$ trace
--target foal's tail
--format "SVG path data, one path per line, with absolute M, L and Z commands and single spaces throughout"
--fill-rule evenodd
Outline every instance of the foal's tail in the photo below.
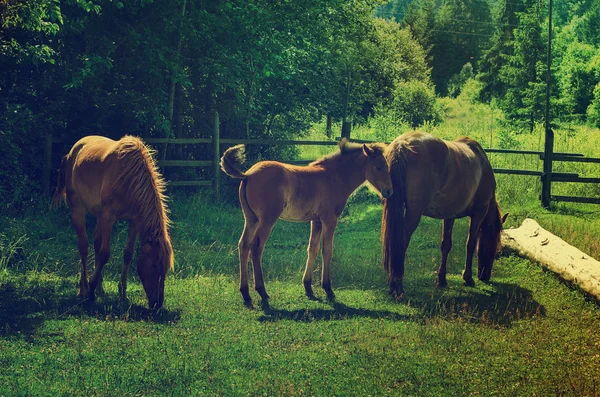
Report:
M 382 216 L 382 232 L 381 237 L 383 248 L 383 262 L 384 268 L 391 276 L 394 275 L 401 277 L 404 271 L 404 262 L 406 247 L 405 218 L 406 196 L 406 152 L 408 148 L 400 146 L 387 154 L 388 160 L 390 164 L 390 176 L 392 181 L 393 193 L 390 197 L 384 200 Z
M 66 198 L 66 188 L 65 184 L 66 174 L 66 165 L 68 158 L 68 154 L 62 158 L 58 171 L 58 177 L 57 186 L 54 191 L 53 198 L 51 204 L 51 208 L 55 208 L 59 206 Z
M 233 178 L 245 180 L 246 178 L 246 174 L 238 169 L 238 166 L 242 164 L 246 160 L 245 149 L 245 145 L 241 144 L 232 147 L 226 150 L 221 158 L 220 165 L 221 169 L 228 175 Z

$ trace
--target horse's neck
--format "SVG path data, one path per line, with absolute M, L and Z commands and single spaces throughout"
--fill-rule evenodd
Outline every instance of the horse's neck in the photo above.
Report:
M 359 186 L 365 182 L 366 178 L 366 167 L 369 159 L 362 155 L 362 151 L 348 156 L 339 158 L 334 172 L 338 173 L 339 177 L 344 183 L 344 191 L 348 196 L 354 192 Z

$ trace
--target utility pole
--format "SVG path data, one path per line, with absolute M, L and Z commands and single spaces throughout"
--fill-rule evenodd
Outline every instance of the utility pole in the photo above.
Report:
M 551 128 L 550 115 L 550 98 L 551 76 L 551 66 L 552 58 L 551 54 L 552 32 L 552 0 L 549 0 L 548 21 L 548 33 L 547 56 L 546 89 L 545 127 L 545 139 L 544 156 L 542 182 L 542 187 L 541 200 L 544 208 L 549 208 L 550 204 L 551 194 L 552 170 L 553 145 L 554 141 L 554 133 Z

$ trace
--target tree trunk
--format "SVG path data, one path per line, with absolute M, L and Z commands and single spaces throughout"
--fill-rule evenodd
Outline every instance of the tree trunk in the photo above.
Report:
M 167 108 L 168 112 L 167 116 L 169 121 L 169 129 L 165 133 L 165 138 L 170 138 L 173 127 L 173 119 L 175 98 L 175 94 L 177 82 L 175 71 L 179 69 L 179 61 L 183 39 L 182 30 L 187 2 L 187 0 L 183 0 L 181 8 L 181 17 L 179 29 L 179 37 L 175 56 L 176 64 L 172 72 L 169 90 L 169 95 Z M 161 159 L 163 162 L 166 158 L 168 143 L 164 143 L 161 152 Z
M 332 118 L 331 113 L 329 113 L 327 114 L 326 125 L 326 136 L 329 138 L 331 138 L 332 122 Z
M 502 239 L 503 251 L 512 252 L 538 263 L 557 274 L 561 278 L 576 285 L 600 301 L 600 262 L 567 243 L 559 237 L 555 236 L 544 229 L 535 221 L 531 219 L 525 219 L 520 227 L 515 229 L 508 229 L 503 232 Z

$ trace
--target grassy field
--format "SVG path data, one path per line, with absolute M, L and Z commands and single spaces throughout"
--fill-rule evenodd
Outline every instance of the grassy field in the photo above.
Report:
M 67 208 L 49 212 L 46 202 L 33 201 L 20 214 L 0 215 L 0 396 L 25 395 L 247 395 L 340 396 L 344 395 L 469 396 L 600 396 L 600 309 L 596 303 L 536 265 L 516 257 L 502 257 L 496 262 L 490 284 L 478 282 L 474 288 L 463 287 L 460 275 L 464 261 L 467 220 L 457 221 L 454 233 L 454 247 L 449 259 L 448 289 L 435 290 L 435 273 L 440 260 L 441 221 L 424 218 L 411 242 L 406 269 L 406 301 L 397 302 L 388 297 L 379 244 L 381 206 L 377 198 L 363 188 L 350 201 L 336 231 L 332 276 L 336 300 L 329 302 L 320 288 L 315 288 L 318 300 L 307 300 L 301 282 L 309 230 L 308 224 L 278 223 L 265 249 L 264 271 L 271 304 L 263 306 L 255 293 L 255 307 L 245 307 L 237 288 L 237 242 L 244 223 L 240 208 L 231 203 L 215 203 L 209 195 L 172 196 L 173 240 L 176 259 L 175 272 L 167 278 L 165 307 L 156 313 L 147 310 L 142 286 L 134 273 L 130 278 L 128 304 L 117 302 L 117 283 L 127 231 L 124 224 L 117 224 L 113 238 L 113 257 L 105 269 L 106 294 L 93 303 L 76 299 L 78 264 L 75 235 L 70 228 Z M 511 212 L 510 226 L 529 216 L 597 258 L 600 217 L 595 206 L 561 205 L 548 212 L 539 208 L 537 180 L 502 176 L 499 180 L 499 196 L 504 210 Z M 449 138 L 452 128 L 465 135 L 466 110 L 449 102 L 449 117 L 434 132 Z M 485 117 L 490 109 L 472 109 Z M 482 134 L 485 128 L 479 125 L 472 129 Z M 519 142 L 534 138 L 515 136 Z M 94 221 L 90 218 L 89 231 L 93 231 Z M 317 266 L 315 280 L 321 277 Z

